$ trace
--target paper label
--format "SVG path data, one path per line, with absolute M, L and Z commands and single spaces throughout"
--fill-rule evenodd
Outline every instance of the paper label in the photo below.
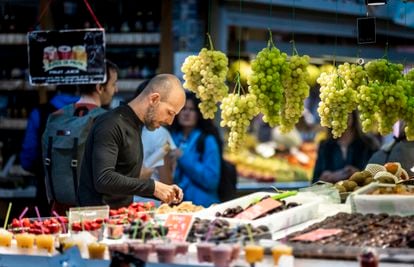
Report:
M 278 201 L 271 198 L 267 198 L 250 207 L 236 216 L 235 218 L 240 219 L 253 220 L 258 217 L 265 214 L 270 211 L 282 205 L 282 203 Z
M 185 241 L 190 230 L 193 222 L 193 215 L 189 214 L 169 214 L 165 222 L 164 226 L 168 228 L 168 230 L 167 237 L 171 239 L 171 240 L 180 241 Z
M 330 236 L 336 235 L 342 232 L 342 230 L 340 229 L 317 229 L 312 231 L 295 237 L 290 240 L 295 241 L 309 241 L 313 242 Z

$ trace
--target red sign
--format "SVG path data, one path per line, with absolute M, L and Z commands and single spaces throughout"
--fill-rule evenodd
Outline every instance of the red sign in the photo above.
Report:
M 169 214 L 165 223 L 164 226 L 168 227 L 168 230 L 167 237 L 171 239 L 171 240 L 180 241 L 185 241 L 190 230 L 192 225 L 193 220 L 193 216 L 189 214 Z
M 271 198 L 267 198 L 250 207 L 244 211 L 238 214 L 235 218 L 240 219 L 253 220 L 258 217 L 265 214 L 270 211 L 282 205 L 282 203 L 278 201 Z
M 340 229 L 318 229 L 295 237 L 290 240 L 305 241 L 309 241 L 313 242 L 324 238 L 327 237 L 341 233 L 343 231 Z

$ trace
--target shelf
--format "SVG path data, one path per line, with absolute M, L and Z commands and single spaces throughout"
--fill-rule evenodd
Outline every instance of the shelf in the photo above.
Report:
M 3 130 L 25 130 L 27 125 L 27 119 L 20 119 L 6 118 L 2 118 L 4 119 L 0 119 L 0 129 Z
M 106 40 L 106 44 L 113 45 L 152 45 L 159 44 L 161 38 L 160 33 L 106 33 L 105 36 Z M 27 35 L 22 33 L 14 33 L 8 34 L 2 33 L 4 34 L 0 34 L 0 45 L 27 45 Z

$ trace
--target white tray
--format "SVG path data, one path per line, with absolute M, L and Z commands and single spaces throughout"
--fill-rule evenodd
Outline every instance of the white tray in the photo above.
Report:
M 301 205 L 279 212 L 254 220 L 246 220 L 231 218 L 217 217 L 215 216 L 216 212 L 222 212 L 226 209 L 235 207 L 239 205 L 244 208 L 250 204 L 253 200 L 262 198 L 267 195 L 276 195 L 276 193 L 262 192 L 257 192 L 226 202 L 222 203 L 201 211 L 195 213 L 194 216 L 199 218 L 212 220 L 216 218 L 224 219 L 228 220 L 231 224 L 237 225 L 242 223 L 244 224 L 249 223 L 255 227 L 262 225 L 269 227 L 270 231 L 273 232 L 310 220 L 318 216 L 318 208 L 321 201 L 315 194 L 307 192 L 300 192 L 296 195 L 284 199 L 287 203 L 292 202 L 297 202 Z

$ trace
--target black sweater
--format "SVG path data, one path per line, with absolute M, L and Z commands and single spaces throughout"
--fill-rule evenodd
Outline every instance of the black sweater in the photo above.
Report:
M 143 150 L 141 136 L 143 124 L 128 105 L 123 105 L 98 117 L 87 138 L 84 155 L 81 167 L 81 173 L 79 187 L 79 205 L 84 206 L 108 204 L 112 208 L 116 208 L 129 205 L 133 200 L 133 195 L 137 195 L 145 197 L 153 197 L 155 185 L 153 180 L 149 179 L 139 179 L 143 158 Z

